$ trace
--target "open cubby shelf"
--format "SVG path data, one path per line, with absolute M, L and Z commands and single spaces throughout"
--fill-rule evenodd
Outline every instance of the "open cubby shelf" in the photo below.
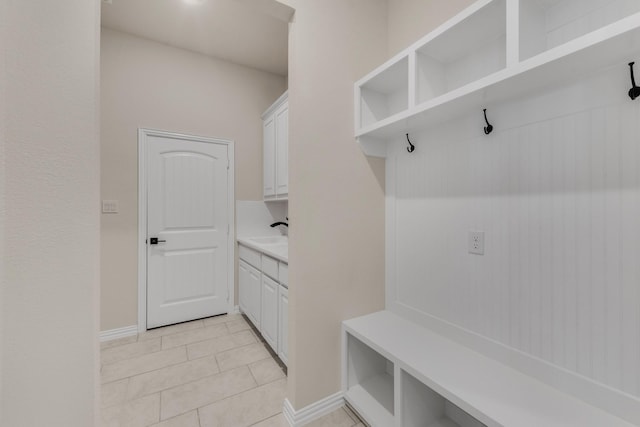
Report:
M 388 140 L 402 138 L 405 133 L 419 131 L 475 110 L 481 112 L 484 106 L 527 96 L 611 65 L 624 67 L 640 53 L 640 0 L 479 0 L 463 11 L 355 83 L 355 135 L 367 155 L 386 157 Z
M 511 368 L 388 311 L 382 311 L 343 322 L 343 393 L 348 403 L 373 427 L 564 427 L 570 426 L 591 427 L 633 427 L 632 424 Z
M 393 425 L 394 409 L 394 368 L 392 362 L 350 334 L 346 337 L 347 357 L 345 393 L 350 403 L 358 412 L 369 415 L 370 425 L 388 426 Z

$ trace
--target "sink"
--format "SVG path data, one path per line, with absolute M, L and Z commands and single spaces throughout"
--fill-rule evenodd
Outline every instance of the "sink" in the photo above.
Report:
M 256 244 L 265 245 L 286 245 L 288 242 L 288 238 L 285 236 L 270 236 L 266 237 L 258 237 L 247 239 Z

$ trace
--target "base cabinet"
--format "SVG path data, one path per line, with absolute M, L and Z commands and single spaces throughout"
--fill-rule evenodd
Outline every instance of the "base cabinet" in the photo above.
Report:
M 262 279 L 261 315 L 261 325 L 260 330 L 266 342 L 271 346 L 274 351 L 277 351 L 278 329 L 278 294 L 280 285 L 267 276 L 263 274 Z
M 244 261 L 239 259 L 239 304 L 240 308 L 254 324 L 260 330 L 261 314 L 261 272 Z
M 279 286 L 279 299 L 278 303 L 279 307 L 278 332 L 278 343 L 277 352 L 280 359 L 288 366 L 288 293 L 288 289 L 283 286 Z
M 238 277 L 239 293 L 239 307 L 241 312 L 245 314 L 285 365 L 288 363 L 288 265 L 265 254 L 240 244 L 239 249 Z

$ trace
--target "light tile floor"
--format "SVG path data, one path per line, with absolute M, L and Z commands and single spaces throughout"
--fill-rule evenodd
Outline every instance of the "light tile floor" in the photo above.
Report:
M 139 335 L 102 343 L 101 357 L 102 395 L 102 427 L 289 427 L 281 412 L 286 392 L 286 375 L 284 369 L 241 314 L 214 317 L 152 330 Z M 320 419 L 310 423 L 309 427 L 351 427 L 363 425 L 348 408 L 343 407 Z

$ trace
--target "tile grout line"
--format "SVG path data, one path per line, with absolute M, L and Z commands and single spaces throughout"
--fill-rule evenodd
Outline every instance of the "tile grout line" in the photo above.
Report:
M 228 332 L 228 328 L 226 328 L 227 332 L 228 333 L 212 337 L 208 337 L 204 339 L 177 345 L 177 346 L 166 348 L 161 348 L 164 350 L 170 350 L 170 349 L 178 347 L 182 345 L 186 345 L 198 343 L 206 341 L 213 339 L 220 338 L 220 337 L 232 335 Z
M 225 352 L 242 348 L 252 345 L 259 344 L 259 342 L 256 342 L 244 345 L 221 351 L 221 352 L 209 354 L 204 356 L 193 359 L 188 359 L 188 349 L 187 352 L 187 359 L 184 361 L 171 364 L 152 370 L 143 372 L 133 375 L 116 379 L 105 383 L 101 383 L 102 386 L 126 379 L 129 380 L 132 378 L 151 373 L 156 372 L 161 370 L 197 360 L 203 359 L 207 357 L 213 357 L 219 372 L 199 378 L 201 379 L 233 370 L 244 366 L 248 366 L 248 364 L 228 369 L 223 371 L 220 367 L 217 357 L 220 354 Z M 194 380 L 182 384 L 182 385 L 194 382 L 199 380 Z M 255 363 L 259 361 L 266 360 L 266 358 L 250 363 Z M 174 350 L 180 347 L 175 347 L 168 350 Z M 174 386 L 163 390 L 167 390 L 178 386 Z M 150 395 L 148 394 L 144 396 Z
M 103 362 L 101 356 L 101 365 L 103 366 L 107 366 L 122 362 L 139 357 L 145 356 L 150 354 L 154 354 L 163 351 L 162 346 L 160 341 L 160 349 L 158 350 L 146 352 L 141 354 L 135 355 L 118 360 L 114 361 L 115 362 L 105 363 Z M 126 344 L 124 345 L 135 344 L 133 343 L 128 343 L 130 344 Z M 111 347 L 114 348 L 118 348 L 116 347 Z M 150 341 L 152 340 L 147 340 Z
M 163 348 L 162 343 L 162 338 L 169 335 L 161 336 L 155 338 L 161 338 L 160 346 L 162 347 L 158 350 L 145 353 L 138 355 L 131 356 L 115 362 L 107 363 L 106 364 L 101 361 L 101 371 L 103 366 L 110 365 L 139 357 L 157 353 L 164 351 L 172 350 L 178 348 L 182 346 L 187 346 L 192 344 L 203 343 L 201 342 L 212 340 L 226 336 L 231 336 L 246 330 L 241 330 L 233 333 L 229 333 L 229 329 L 226 328 L 228 333 L 221 335 L 213 337 L 209 337 L 205 339 L 182 344 L 172 347 L 167 348 Z M 118 347 L 120 346 L 112 347 L 104 350 L 107 350 Z M 132 343 L 122 344 L 125 345 L 134 344 Z M 189 332 L 189 331 L 178 332 L 180 333 Z M 217 324 L 212 326 L 218 326 Z M 169 334 L 174 335 L 176 334 Z
M 233 350 L 250 345 L 258 343 L 257 341 L 248 344 L 244 344 L 233 347 L 220 351 L 212 353 L 205 354 L 201 356 L 192 358 L 189 358 L 190 361 L 195 360 L 201 359 L 205 357 L 214 356 L 218 355 L 218 354 Z M 198 344 L 203 342 L 205 341 L 199 341 L 201 342 L 196 342 L 188 344 L 187 345 L 187 353 L 189 353 L 188 350 L 188 346 L 194 344 Z M 235 334 L 231 334 L 234 335 L 238 334 L 245 331 L 240 331 Z M 186 355 L 189 357 L 189 354 Z
M 214 337 L 207 338 L 203 340 L 190 342 L 173 347 L 167 348 L 162 348 L 162 342 L 161 344 L 161 348 L 158 350 L 131 356 L 114 362 L 108 363 L 103 363 L 101 360 L 101 370 L 103 366 L 107 366 L 122 362 L 140 357 L 165 351 L 173 350 L 182 346 L 188 347 L 190 345 L 194 344 L 198 344 L 203 342 L 217 339 L 223 337 L 229 336 L 233 336 L 240 333 L 247 331 L 245 330 L 241 330 L 234 333 L 230 333 Z M 239 347 L 235 347 L 216 353 L 207 354 L 193 359 L 188 360 L 193 360 L 215 354 L 234 349 Z M 249 344 L 245 344 L 244 346 L 252 344 L 256 343 L 251 343 Z M 187 358 L 188 356 L 188 348 L 187 349 Z M 260 342 L 259 339 L 255 341 Z M 161 336 L 156 338 L 162 338 Z M 130 343 L 126 344 L 123 345 L 132 344 Z M 111 348 L 117 348 L 116 346 Z
M 217 375 L 222 374 L 223 372 L 219 371 L 208 375 L 202 376 L 194 380 L 185 382 L 169 387 L 161 389 L 160 390 L 137 396 L 133 398 L 134 400 L 152 395 L 156 393 L 160 393 L 171 390 L 171 389 L 187 385 Z M 160 368 L 160 369 L 152 371 L 146 373 L 155 372 L 165 368 Z M 180 364 L 172 365 L 166 367 L 172 367 Z M 126 379 L 130 379 L 135 377 L 135 376 Z M 187 363 L 186 361 L 181 363 Z M 224 371 L 227 372 L 229 371 Z M 139 374 L 142 375 L 144 374 Z M 138 376 L 140 375 L 135 375 Z
M 256 386 L 246 389 L 224 397 L 221 399 L 211 402 L 207 403 L 202 406 L 196 408 L 190 409 L 185 412 L 179 413 L 168 419 L 174 418 L 185 414 L 191 411 L 195 410 L 199 410 L 207 406 L 215 404 L 231 398 L 260 387 L 261 386 L 257 385 Z M 242 365 L 233 369 L 239 369 L 245 367 L 248 369 L 248 365 Z M 171 388 L 163 391 L 164 392 L 181 386 L 175 386 Z M 161 423 L 167 420 L 160 419 Z M 159 392 L 160 395 L 163 392 Z M 257 384 L 255 380 L 253 381 Z
M 185 349 L 185 360 L 178 362 L 172 363 L 168 365 L 155 369 L 147 371 L 145 371 L 132 375 L 127 376 L 120 378 L 104 383 L 101 382 L 102 385 L 107 384 L 127 378 L 131 378 L 140 375 L 146 374 L 152 372 L 153 372 L 166 368 L 178 365 L 184 363 L 188 361 L 188 356 L 186 353 L 186 347 Z M 180 347 L 176 347 L 169 349 L 170 350 L 175 350 L 179 348 Z M 153 352 L 155 353 L 148 353 L 150 354 L 154 354 L 158 352 Z M 145 356 L 147 355 L 142 355 Z M 131 359 L 126 359 L 129 360 Z
M 157 394 L 158 402 L 158 421 L 154 421 L 151 425 L 159 424 L 177 417 L 184 416 L 195 409 L 198 427 L 202 427 L 201 410 L 207 406 L 224 402 L 243 394 L 282 380 L 287 380 L 286 370 L 274 354 L 244 316 L 207 325 L 202 318 L 198 326 L 182 331 L 165 334 L 145 340 L 141 339 L 141 334 L 137 334 L 134 340 L 100 350 L 118 355 L 118 348 L 122 351 L 124 346 L 155 340 L 159 340 L 160 346 L 158 350 L 132 355 L 107 364 L 101 363 L 100 369 L 119 363 L 123 363 L 123 368 L 127 368 L 127 362 L 132 362 L 136 359 L 166 351 L 176 351 L 185 356 L 183 360 L 154 369 L 115 379 L 101 384 L 102 387 L 121 381 L 126 380 L 125 389 L 125 397 L 121 403 L 113 404 L 103 408 L 116 410 L 118 422 L 123 423 L 128 421 L 128 416 L 124 409 L 127 404 L 137 400 L 151 397 Z M 179 413 L 166 420 L 162 420 L 163 393 L 212 377 L 243 368 L 247 369 L 254 383 L 250 388 L 237 392 L 215 401 L 209 402 L 199 407 Z M 175 367 L 188 364 L 208 357 L 207 368 L 215 368 L 211 362 L 215 363 L 216 372 L 195 379 L 187 382 L 179 382 L 181 378 L 175 377 L 179 383 L 173 386 L 141 394 L 134 397 L 129 395 L 134 378 L 144 376 Z M 222 371 L 219 357 L 225 353 L 233 351 L 242 351 L 242 349 L 257 344 L 266 349 L 269 356 Z M 213 341 L 240 334 L 245 334 L 244 340 L 251 338 L 253 342 L 206 354 L 190 359 L 189 347 L 209 341 Z M 178 345 L 173 347 L 163 348 L 164 343 L 171 337 L 176 335 L 193 333 L 211 327 L 218 327 L 226 332 L 224 334 Z M 285 376 L 273 379 L 260 384 L 250 365 L 264 362 L 272 359 Z M 283 412 L 279 412 L 260 419 L 251 424 L 253 426 L 279 416 Z M 232 331 L 230 326 L 231 322 L 237 323 L 238 330 Z M 161 387 L 163 382 L 158 381 Z M 144 391 L 144 386 L 139 388 Z M 201 347 L 206 351 L 207 347 Z
M 172 332 L 147 339 L 139 339 L 147 332 L 139 333 L 135 334 L 136 340 L 129 343 L 125 343 L 101 349 L 101 351 L 119 347 L 130 344 L 148 341 L 157 338 L 163 338 L 163 337 L 182 333 L 200 329 L 212 326 L 216 326 L 222 324 L 226 325 L 228 323 L 240 320 L 247 320 L 242 317 L 239 319 L 226 320 L 208 325 L 205 324 L 205 320 L 218 317 L 219 316 L 214 316 L 202 319 L 199 319 L 193 322 L 199 322 L 203 325 L 194 328 L 176 332 Z M 162 329 L 160 328 L 155 328 L 151 330 Z M 187 324 L 191 322 L 180 323 L 183 324 Z M 169 325 L 168 328 L 175 325 Z M 126 339 L 126 337 L 118 339 Z
M 257 389 L 265 386 L 274 382 L 267 383 L 262 385 L 257 384 L 254 378 L 254 381 L 257 385 L 256 386 L 240 392 L 225 397 L 219 400 L 209 403 L 197 408 L 198 414 L 200 414 L 200 410 L 207 406 L 220 403 L 243 394 Z M 255 423 L 250 425 L 249 427 L 253 426 L 261 422 L 278 415 L 283 412 L 278 412 L 260 420 Z M 251 372 L 247 365 L 243 365 L 238 368 L 246 367 Z M 275 381 L 282 380 L 284 378 L 281 378 Z
M 228 319 L 208 325 L 206 323 L 207 320 L 217 318 L 221 318 L 224 316 L 233 316 L 236 314 L 226 315 L 212 316 L 207 318 L 199 319 L 193 321 L 189 321 L 172 325 L 165 326 L 148 330 L 149 331 L 154 331 L 159 330 L 163 328 L 169 328 L 173 326 L 200 323 L 202 326 L 188 329 L 182 331 L 172 332 L 154 337 L 151 338 L 157 338 L 162 336 L 171 335 L 210 326 L 216 326 L 214 325 L 224 324 L 239 320 L 247 320 L 243 317 L 236 319 Z M 141 333 L 135 333 L 136 340 L 133 342 L 141 342 L 146 341 L 139 338 L 147 333 L 145 332 Z M 135 336 L 133 335 L 127 337 L 118 338 L 114 340 L 105 341 L 105 343 L 122 339 L 123 340 Z M 132 344 L 130 343 L 125 343 L 120 345 Z M 119 345 L 113 346 L 118 347 Z

